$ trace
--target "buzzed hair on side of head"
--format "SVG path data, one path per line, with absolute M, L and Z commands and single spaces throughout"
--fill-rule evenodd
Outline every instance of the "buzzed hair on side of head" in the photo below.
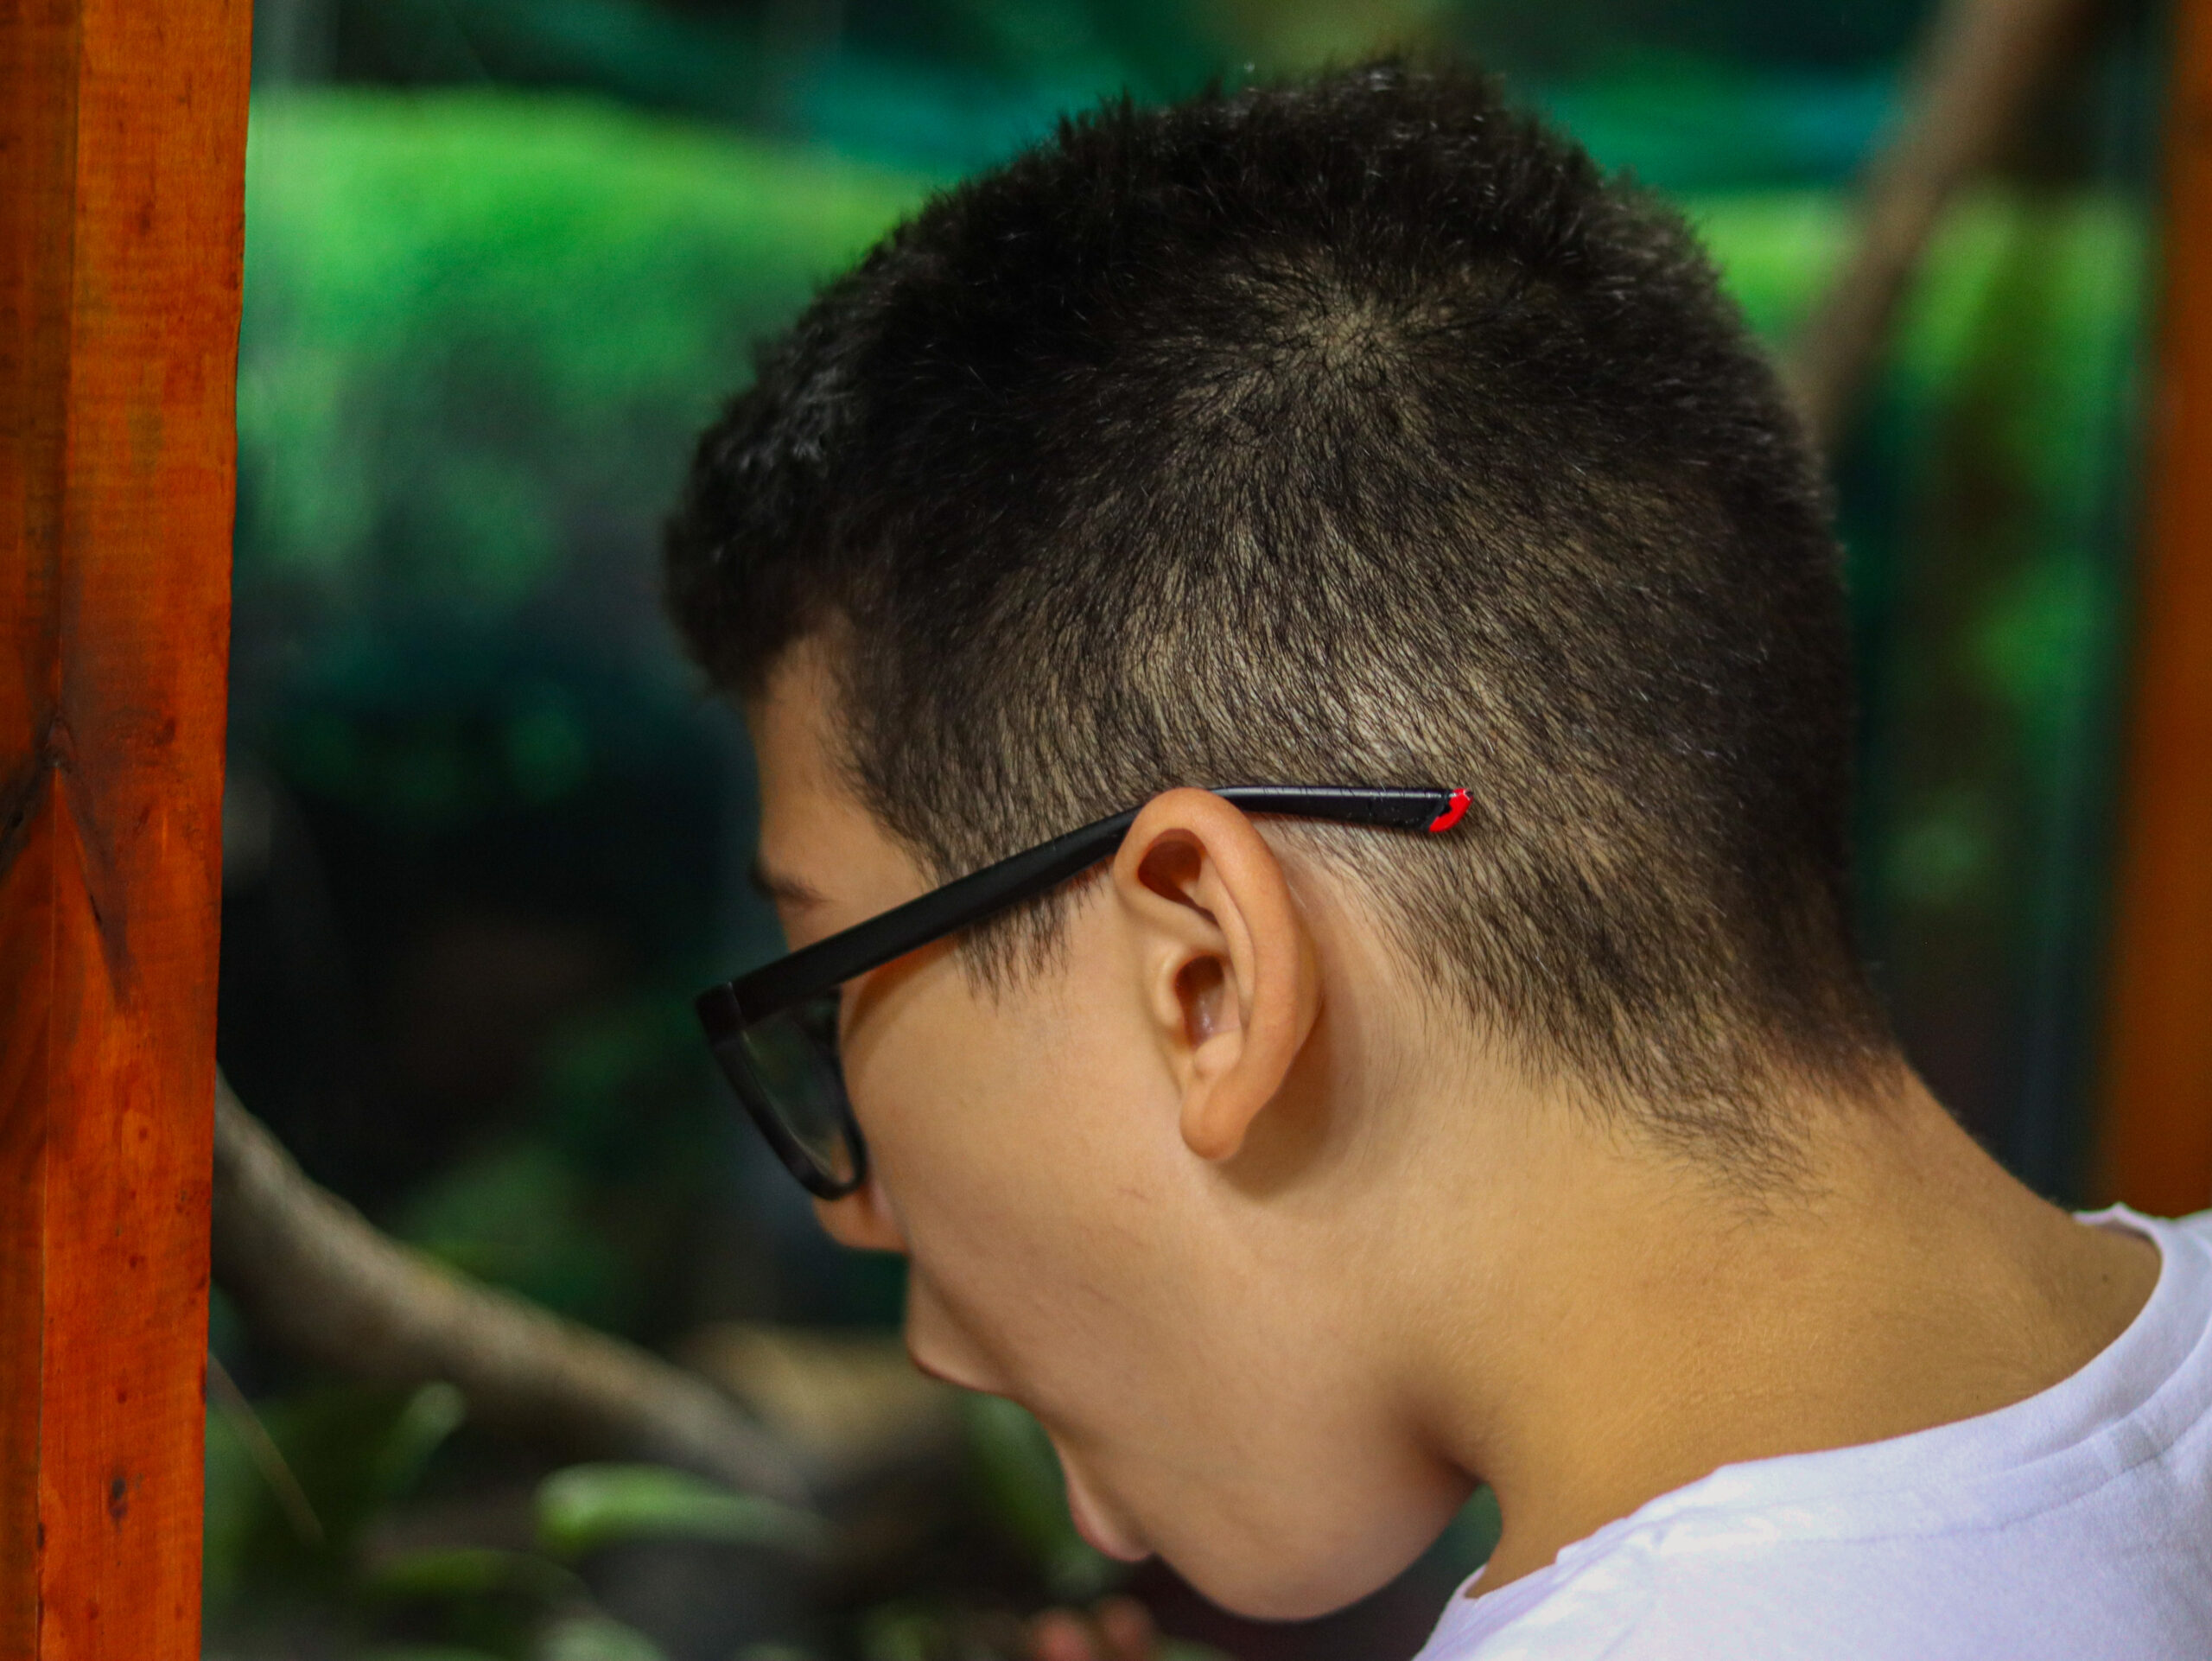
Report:
M 1482 1028 L 1672 1142 L 1749 1178 L 1788 1168 L 1793 1137 L 1770 1101 L 1790 1081 L 1869 1087 L 1895 1054 L 1852 939 L 1847 815 L 1852 688 L 1838 547 L 1802 428 L 1688 229 L 1467 73 L 1385 64 L 1148 110 L 1112 102 L 1001 168 L 935 198 L 817 298 L 703 439 L 667 540 L 670 597 L 690 646 L 716 681 L 749 697 L 800 638 L 836 642 L 846 765 L 861 799 L 942 879 L 1185 784 L 1465 785 L 1473 803 L 1459 830 L 1433 839 L 1286 823 L 1287 833 L 1360 881 L 1421 974 Z M 978 973 L 1003 976 L 1056 941 L 1065 894 L 976 932 L 965 946 Z

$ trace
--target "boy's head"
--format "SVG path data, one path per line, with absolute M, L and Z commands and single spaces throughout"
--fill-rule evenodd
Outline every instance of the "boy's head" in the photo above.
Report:
M 1789 1180 L 1798 1138 L 1786 1101 L 1868 1090 L 1890 1052 L 1850 939 L 1846 837 L 1849 696 L 1839 560 L 1810 460 L 1770 371 L 1681 223 L 1463 76 L 1381 67 L 1152 111 L 1110 105 L 1002 169 L 936 199 L 820 297 L 704 439 L 670 538 L 672 602 L 694 651 L 746 703 L 763 763 L 763 861 L 794 936 L 813 939 L 1000 857 L 1122 809 L 1152 803 L 1110 869 L 847 989 L 845 1066 L 880 1181 L 830 1210 L 844 1233 L 912 1251 L 914 1348 L 925 1364 L 1032 1406 L 1059 1442 L 1086 1526 L 1109 1543 L 1156 1546 L 1225 1601 L 1287 1614 L 1357 1596 L 1423 1544 L 1459 1492 L 1423 1449 L 1369 1315 L 1392 1295 L 1395 1226 L 1494 1170 L 1497 1202 L 1459 1238 L 1478 1256 L 1510 1192 L 1541 1192 L 1553 1130 L 1753 1192 Z M 1248 818 L 1181 786 L 1464 784 L 1473 805 L 1447 838 Z

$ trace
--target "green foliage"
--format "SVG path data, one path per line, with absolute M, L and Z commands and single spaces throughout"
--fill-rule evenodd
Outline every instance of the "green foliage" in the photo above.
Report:
M 687 973 L 580 1012 L 559 1023 L 544 1041 L 523 1126 L 491 1137 L 435 1169 L 384 1220 L 395 1234 L 474 1276 L 512 1290 L 558 1312 L 613 1331 L 636 1332 L 646 1325 L 657 1295 L 687 1248 L 687 1231 L 715 1174 L 700 1152 L 728 1130 L 719 1098 L 701 1099 L 698 1035 L 687 995 L 711 970 L 687 964 Z
M 1984 196 L 1947 226 L 1942 259 L 1916 299 L 1910 328 L 1923 351 L 1899 356 L 1897 390 L 1912 404 L 1898 412 L 1899 448 L 1939 462 L 1966 437 L 1976 455 L 1973 465 L 1996 493 L 1976 500 L 1984 529 L 2002 539 L 1993 562 L 1973 561 L 1979 584 L 1943 665 L 2016 722 L 2046 801 L 2056 781 L 2050 770 L 2082 696 L 2113 673 L 2125 581 L 2112 519 L 2117 461 L 2133 431 L 2147 239 L 2139 206 L 2111 197 Z M 1960 537 L 1947 538 L 1959 564 Z
M 1843 514 L 1861 644 L 1861 913 L 1906 1041 L 1938 1090 L 2032 1184 L 2077 1199 L 2105 830 L 2130 579 L 2129 493 L 2136 444 L 2148 240 L 2141 200 L 2113 191 L 1986 190 L 1960 203 L 1945 220 L 1901 318 L 1858 446 L 1845 462 Z M 1696 216 L 1751 316 L 1770 333 L 1786 334 L 1842 247 L 1843 223 L 1799 196 L 1700 200 Z
M 700 422 L 747 374 L 747 348 L 925 194 L 933 180 L 564 99 L 480 91 L 398 99 L 365 92 L 290 91 L 257 100 L 249 143 L 247 271 L 239 379 L 242 496 L 238 566 L 243 602 L 283 603 L 291 630 L 310 619 L 351 622 L 410 601 L 465 614 L 508 611 L 601 545 L 643 551 Z M 1803 194 L 1718 208 L 1745 230 L 1736 248 L 1758 286 L 1802 299 L 1846 232 L 1834 200 Z M 1734 154 L 1727 135 L 1685 131 L 1679 86 L 1650 92 L 1675 118 L 1644 119 L 1633 91 L 1570 103 L 1578 127 L 1616 125 L 1605 150 L 1666 178 L 1698 170 L 1654 147 L 1687 143 Z M 517 710 L 505 735 L 506 767 L 524 794 L 556 795 L 577 775 L 575 717 L 550 706 Z M 379 768 L 390 800 L 436 805 L 470 786 L 448 754 L 357 757 L 336 731 L 302 737 L 303 766 Z
M 1702 0 L 1692 6 L 1672 0 L 1573 0 L 1573 3 L 1536 5 L 1523 0 L 1465 0 L 1456 9 L 1463 41 L 1516 67 L 1564 75 L 1591 77 L 1627 61 L 1663 58 L 1691 69 L 1718 65 L 1758 67 L 1771 75 L 1796 70 L 1852 67 L 1891 61 L 1912 43 L 1927 16 L 1926 0 L 1864 0 L 1849 6 L 1777 5 L 1766 0 Z
M 317 700 L 273 735 L 278 757 L 296 786 L 367 812 L 403 833 L 427 833 L 500 813 L 547 806 L 569 797 L 591 780 L 608 744 L 607 707 L 581 708 L 574 689 L 510 663 L 476 661 L 473 676 L 418 649 L 400 666 L 383 658 L 353 664 L 342 652 L 318 665 Z M 509 671 L 493 686 L 480 683 L 498 669 Z
M 430 1458 L 461 1422 L 460 1398 L 449 1385 L 430 1385 L 410 1393 L 322 1386 L 264 1400 L 257 1410 L 279 1459 L 307 1497 L 315 1531 L 288 1517 L 272 1481 L 247 1446 L 249 1429 L 222 1413 L 210 1414 L 207 1448 L 207 1609 L 210 1632 L 234 1638 L 283 1631 L 288 1620 L 353 1640 L 342 1650 L 370 1661 L 656 1661 L 661 1653 L 647 1638 L 600 1610 L 574 1565 L 602 1548 L 635 1541 L 685 1539 L 810 1555 L 823 1543 L 819 1519 L 768 1500 L 731 1492 L 679 1471 L 650 1465 L 582 1465 L 556 1472 L 541 1484 L 536 1506 L 540 1549 L 531 1552 L 463 1545 L 394 1551 L 374 1542 L 375 1525 L 413 1495 Z
M 259 1404 L 260 1424 L 302 1492 L 314 1519 L 311 1531 L 289 1513 L 247 1441 L 253 1431 L 220 1411 L 210 1411 L 207 1436 L 207 1542 L 204 1558 L 207 1601 L 219 1611 L 243 1595 L 280 1600 L 334 1595 L 350 1585 L 363 1535 L 386 1507 L 412 1489 L 432 1456 L 462 1422 L 464 1404 L 452 1386 L 434 1384 L 407 1393 L 351 1384 L 315 1387 Z
M 1905 511 L 1890 525 L 1859 526 L 1852 552 L 1862 610 L 1887 614 L 1885 649 L 1861 664 L 1883 723 L 1867 767 L 1878 811 L 1870 871 L 1877 910 L 1993 904 L 2059 876 L 2039 851 L 2084 793 L 2083 760 L 2115 679 L 2128 580 L 2113 516 L 2133 436 L 2146 242 L 2140 206 L 2118 195 L 1990 193 L 1964 201 L 1945 222 L 1891 345 L 1875 437 Z M 1702 200 L 1694 216 L 1750 316 L 1770 334 L 1787 336 L 1845 245 L 1847 226 L 1834 207 L 1795 194 Z M 1993 828 L 2011 824 L 2009 849 Z
M 1122 1568 L 1084 1542 L 1069 1516 L 1062 1467 L 1047 1435 L 1033 1417 L 1014 1403 L 998 1397 L 971 1393 L 962 1397 L 962 1409 L 971 1471 L 986 1511 L 1007 1543 L 1023 1555 L 1056 1599 L 1079 1603 L 1096 1597 L 1117 1581 Z
M 555 1557 L 572 1561 L 607 1544 L 634 1538 L 683 1538 L 800 1552 L 813 1551 L 823 1543 L 822 1524 L 816 1517 L 759 1496 L 741 1494 L 678 1470 L 652 1464 L 600 1464 L 573 1466 L 550 1476 L 537 1491 L 537 1531 L 541 1548 Z
M 512 606 L 598 530 L 642 541 L 666 501 L 692 431 L 746 372 L 747 346 L 849 259 L 919 194 L 922 181 L 626 115 L 594 105 L 477 92 L 406 99 L 330 92 L 260 98 L 249 130 L 247 276 L 239 378 L 242 492 L 239 579 L 347 606 L 410 594 L 452 606 Z
M 562 1313 L 607 1321 L 632 1305 L 634 1290 L 623 1283 L 625 1265 L 608 1249 L 591 1214 L 591 1193 L 585 1174 L 553 1147 L 536 1138 L 507 1139 L 444 1168 L 416 1191 L 393 1221 L 394 1232 L 470 1276 L 512 1289 Z
M 464 1646 L 470 1652 L 534 1660 L 540 1651 L 535 1641 L 556 1612 L 585 1607 L 589 1600 L 582 1582 L 556 1565 L 532 1555 L 483 1548 L 453 1548 L 413 1552 L 369 1565 L 360 1575 L 353 1594 L 372 1621 L 379 1618 L 434 1632 L 440 1642 Z
M 1495 1492 L 1486 1486 L 1477 1490 L 1448 1527 L 1440 1546 L 1459 1563 L 1465 1564 L 1465 1574 L 1469 1574 L 1486 1562 L 1495 1549 L 1502 1531 L 1502 1516 Z
M 557 1619 L 543 1632 L 531 1661 L 662 1661 L 662 1651 L 637 1630 L 603 1616 L 584 1614 Z
M 924 194 L 929 181 L 572 103 L 479 92 L 397 100 L 365 94 L 293 93 L 257 104 L 249 171 L 250 252 L 239 415 L 250 512 L 241 529 L 241 582 L 296 579 L 334 598 L 405 589 L 452 604 L 512 605 L 544 582 L 587 521 L 646 540 L 697 421 L 745 375 L 745 349 Z M 2040 478 L 2077 504 L 2104 455 L 2085 436 L 2124 389 L 2142 281 L 2139 212 L 2118 198 L 2077 196 L 2050 204 L 1985 196 L 1953 215 L 1933 253 L 1894 360 L 1905 410 L 1933 410 L 1976 350 L 1986 297 L 2017 250 L 2023 215 L 2036 219 L 2041 297 L 2034 331 L 2008 340 L 2021 392 L 2003 410 Z M 1774 191 L 1696 197 L 1690 211 L 1756 322 L 1777 337 L 1798 322 L 1851 234 L 1844 203 L 1826 191 Z M 557 793 L 578 767 L 578 717 L 553 700 L 516 709 L 503 737 L 505 767 L 524 795 Z M 401 799 L 427 789 L 400 770 L 383 787 Z M 330 738 L 323 767 L 366 766 Z
M 557 1565 L 535 1555 L 487 1548 L 472 1547 L 414 1552 L 385 1561 L 367 1572 L 366 1586 L 372 1595 L 390 1599 L 474 1599 L 516 1595 L 533 1602 L 550 1603 L 582 1597 L 582 1584 Z
M 1541 91 L 1607 161 L 1628 161 L 1669 186 L 1838 179 L 1849 174 L 1889 105 L 1892 68 L 1923 21 L 1924 0 L 1881 0 L 1850 7 L 1758 5 L 1751 0 L 1592 0 L 1542 7 L 1520 0 L 903 0 L 898 6 L 674 6 L 652 0 L 321 0 L 341 14 L 336 73 L 343 79 L 588 88 L 637 105 L 690 113 L 909 165 L 963 172 L 995 162 L 1046 131 L 1060 111 L 1126 90 L 1144 99 L 1184 96 L 1211 78 L 1294 73 L 1396 51 L 1464 53 Z M 285 78 L 289 60 L 273 39 L 256 45 L 265 80 Z

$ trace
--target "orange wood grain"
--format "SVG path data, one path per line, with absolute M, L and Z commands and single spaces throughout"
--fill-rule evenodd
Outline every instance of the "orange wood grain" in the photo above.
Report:
M 0 0 L 0 1658 L 73 1661 L 182 1661 L 197 1655 L 207 1260 L 236 346 L 250 9 L 245 0 Z
M 2100 1179 L 2107 1195 L 2157 1213 L 2184 1212 L 2212 1206 L 2212 0 L 2180 0 L 2168 130 L 2164 301 L 2146 531 L 2139 582 L 2133 700 L 2117 888 Z

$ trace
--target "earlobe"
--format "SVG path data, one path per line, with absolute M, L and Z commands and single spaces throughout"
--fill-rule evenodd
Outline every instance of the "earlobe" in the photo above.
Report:
M 1156 797 L 1135 822 L 1114 866 L 1116 887 L 1135 928 L 1146 1006 L 1181 1095 L 1180 1135 L 1191 1151 L 1211 1161 L 1230 1159 L 1286 1084 L 1319 1015 L 1319 964 L 1302 913 L 1274 850 L 1239 808 L 1206 792 L 1184 788 Z

